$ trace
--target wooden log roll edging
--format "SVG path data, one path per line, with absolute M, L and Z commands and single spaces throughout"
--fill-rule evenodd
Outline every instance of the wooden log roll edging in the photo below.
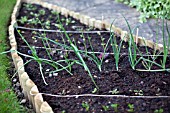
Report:
M 111 24 L 104 21 L 98 20 L 95 19 L 85 15 L 83 15 L 77 12 L 71 11 L 65 8 L 60 7 L 55 5 L 44 2 L 43 2 L 40 0 L 17 0 L 17 2 L 14 8 L 13 12 L 11 16 L 11 24 L 9 27 L 9 39 L 11 47 L 11 54 L 15 67 L 18 72 L 19 81 L 21 85 L 21 87 L 25 96 L 25 98 L 29 100 L 30 104 L 32 104 L 34 109 L 36 112 L 37 113 L 53 113 L 53 111 L 49 104 L 45 101 L 44 101 L 41 92 L 40 94 L 36 85 L 29 77 L 29 73 L 25 72 L 24 65 L 22 58 L 17 54 L 17 44 L 14 33 L 14 26 L 16 23 L 17 22 L 16 17 L 18 16 L 21 5 L 22 2 L 31 3 L 37 4 L 49 9 L 53 9 L 53 10 L 58 12 L 66 16 L 66 17 L 70 16 L 78 20 L 82 23 L 86 25 L 100 29 L 105 29 L 109 31 L 114 31 L 115 34 L 119 36 L 120 36 L 121 39 L 125 41 L 128 41 L 129 37 L 129 33 L 127 31 L 123 31 L 123 30 L 113 25 L 111 27 Z M 134 37 L 135 42 L 140 45 L 145 45 L 154 49 L 157 49 L 161 51 L 163 50 L 163 45 L 161 44 L 156 44 L 151 41 L 135 35 L 133 35 Z

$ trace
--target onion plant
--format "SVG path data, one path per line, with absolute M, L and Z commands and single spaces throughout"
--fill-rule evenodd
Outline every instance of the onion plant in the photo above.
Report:
M 163 18 L 162 26 L 163 40 L 163 57 L 162 64 L 161 64 L 163 69 L 166 69 L 165 65 L 166 67 L 166 63 L 169 51 L 170 51 L 170 34 L 167 23 L 166 21 L 166 30 L 168 34 L 168 40 L 166 43 L 165 36 L 164 30 L 165 32 L 164 27 L 164 20 Z M 168 44 L 167 45 L 167 43 L 168 43 Z
M 165 33 L 164 26 L 165 28 L 164 24 L 164 20 L 163 18 L 162 31 L 163 37 L 162 35 L 163 41 L 163 51 L 161 52 L 162 51 L 156 52 L 157 50 L 155 49 L 152 56 L 151 54 L 150 56 L 148 49 L 148 47 L 145 47 L 147 56 L 147 58 L 145 58 L 140 52 L 140 56 L 139 60 L 143 60 L 142 61 L 143 66 L 147 69 L 145 70 L 136 69 L 139 71 L 170 71 L 170 69 L 167 69 L 165 66 L 167 61 L 169 49 L 170 49 L 170 35 L 167 24 L 166 22 L 166 30 L 168 34 L 168 40 L 166 43 L 165 36 L 164 31 Z M 162 56 L 163 59 L 162 60 L 161 64 L 157 63 L 156 60 L 159 57 L 157 56 Z M 158 30 L 157 28 L 156 37 L 156 46 L 158 46 Z M 154 65 L 155 65 L 159 67 L 160 69 L 153 70 L 150 68 Z M 145 44 L 146 45 L 144 38 L 143 41 Z M 163 52 L 163 55 L 159 55 L 162 53 Z
M 129 61 L 131 66 L 133 70 L 135 70 L 135 66 L 138 64 L 141 59 L 137 59 L 137 54 L 138 48 L 136 44 L 134 39 L 133 32 L 136 28 L 135 28 L 132 30 L 126 18 L 123 16 L 125 20 L 127 25 L 130 32 L 128 42 L 128 51 Z
M 90 45 L 91 51 L 92 49 L 92 53 L 89 55 L 88 56 L 93 62 L 94 60 L 94 62 L 97 66 L 99 70 L 100 71 L 101 71 L 101 67 L 102 63 L 99 58 L 95 55 L 93 47 L 91 43 L 91 37 L 88 36 L 88 41 Z M 87 53 L 87 52 L 86 51 L 86 53 Z
M 99 57 L 97 56 L 96 55 L 93 47 L 91 41 L 91 37 L 88 36 L 88 41 L 90 45 L 91 51 L 93 51 L 89 54 L 91 55 L 87 54 L 88 53 L 90 53 L 86 50 L 85 54 L 86 53 L 86 56 L 90 58 L 97 66 L 100 72 L 102 71 L 102 66 L 104 59 L 106 56 L 106 51 L 109 44 L 110 39 L 108 40 L 105 46 L 103 46 L 103 51 L 104 52 L 100 53 Z
M 111 46 L 112 46 L 112 49 L 114 53 L 114 59 L 115 59 L 116 70 L 118 71 L 119 67 L 118 64 L 119 64 L 119 59 L 120 59 L 120 50 L 121 50 L 122 44 L 123 43 L 123 39 L 121 41 L 119 45 L 119 47 L 117 43 L 116 38 L 114 37 L 115 35 L 114 35 L 114 31 L 111 30 L 114 21 L 111 23 L 111 26 L 110 26 L 110 40 L 111 40 Z M 124 38 L 124 37 L 123 38 Z
M 63 26 L 60 21 L 60 19 L 59 22 L 61 26 L 62 31 L 63 30 L 66 37 L 69 42 L 70 45 L 72 49 L 76 55 L 79 59 L 81 63 L 78 63 L 84 67 L 85 71 L 87 71 L 89 76 L 97 89 L 99 89 L 95 81 L 94 80 L 94 79 L 89 69 L 81 55 L 81 54 L 78 48 L 76 48 L 78 47 L 74 45 L 69 36 L 66 32 Z M 59 15 L 58 14 L 58 19 L 59 19 Z
M 37 54 L 37 52 L 35 48 L 31 46 L 30 45 L 22 35 L 19 30 L 18 31 L 17 29 L 18 33 L 22 39 L 27 45 L 30 50 L 31 50 L 32 56 L 30 56 L 19 52 L 17 53 L 26 57 L 28 57 L 32 59 L 38 63 L 39 65 L 40 72 L 43 80 L 46 85 L 48 85 L 46 81 L 45 82 L 45 78 L 42 71 L 42 63 L 44 63 L 50 65 L 56 69 L 56 71 L 60 71 L 65 70 L 72 75 L 72 73 L 68 70 L 66 69 L 68 68 L 74 64 L 74 63 L 71 64 L 67 66 L 63 66 L 61 63 L 61 62 L 65 62 L 65 60 L 61 60 L 55 61 L 47 59 L 40 58 Z M 58 69 L 58 67 L 59 66 L 62 68 Z
M 157 59 L 161 52 L 158 52 L 156 55 L 156 48 L 153 52 L 153 55 L 151 55 L 149 51 L 147 45 L 146 47 L 146 42 L 144 38 L 143 39 L 143 43 L 144 41 L 146 53 L 145 56 L 138 50 L 138 51 L 140 55 L 140 57 L 138 61 L 140 61 L 141 59 L 143 66 L 144 66 L 146 70 L 151 71 L 151 69 L 153 65 L 158 65 L 156 66 L 161 67 L 161 65 L 157 63 L 156 64 L 156 59 Z

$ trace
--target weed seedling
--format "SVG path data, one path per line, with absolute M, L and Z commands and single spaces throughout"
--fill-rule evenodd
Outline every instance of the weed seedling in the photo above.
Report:
M 90 105 L 86 102 L 82 102 L 82 107 L 85 108 L 86 111 L 89 111 Z
M 23 18 L 22 16 L 20 20 L 17 20 L 23 24 L 25 24 L 28 20 L 27 16 L 23 16 Z
M 113 111 L 118 112 L 118 104 L 111 104 L 111 107 L 115 110 Z
M 66 21 L 66 26 L 70 24 L 71 23 L 75 23 L 75 21 L 73 20 L 70 19 L 72 18 L 67 18 Z
M 119 93 L 118 89 L 114 89 L 114 90 L 108 92 L 111 93 L 114 95 Z
M 45 15 L 45 10 L 41 9 L 43 10 L 39 10 L 39 14 L 41 15 Z
M 45 28 L 50 29 L 50 21 L 48 20 L 44 23 L 43 23 L 45 27 Z
M 163 113 L 165 111 L 161 108 L 159 109 L 154 110 L 154 113 Z
M 141 90 L 134 90 L 135 95 L 143 96 L 143 91 Z
M 54 24 L 54 26 L 55 26 L 60 30 L 62 30 L 62 28 L 61 24 Z
M 31 15 L 35 17 L 38 18 L 40 15 L 36 13 L 30 12 L 30 16 Z
M 128 110 L 126 111 L 130 112 L 134 112 L 134 105 L 132 104 L 128 104 Z
M 108 111 L 109 110 L 109 106 L 102 105 L 102 108 L 105 110 L 103 111 Z
M 37 8 L 31 4 L 27 3 L 28 4 L 24 4 L 24 7 L 28 8 L 26 9 L 29 10 L 36 10 Z
M 94 88 L 92 92 L 93 94 L 97 92 L 97 88 Z
M 58 15 L 59 13 L 55 11 L 52 10 L 51 13 L 54 15 Z
M 29 19 L 28 22 L 31 24 L 36 25 L 41 22 L 40 21 L 38 18 L 31 18 L 33 19 Z

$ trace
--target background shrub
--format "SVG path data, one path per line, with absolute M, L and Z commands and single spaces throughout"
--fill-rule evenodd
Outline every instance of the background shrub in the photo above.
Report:
M 136 7 L 137 10 L 141 12 L 141 16 L 139 17 L 141 22 L 146 22 L 146 18 L 161 18 L 170 19 L 170 0 L 117 0 L 115 1 L 122 2 L 125 4 L 127 4 L 131 6 L 132 7 Z

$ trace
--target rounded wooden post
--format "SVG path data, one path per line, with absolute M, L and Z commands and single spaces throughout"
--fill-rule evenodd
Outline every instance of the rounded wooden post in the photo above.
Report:
M 25 90 L 26 90 L 28 96 L 29 102 L 30 100 L 30 104 L 32 104 L 32 100 L 33 100 L 31 95 L 30 94 L 31 88 L 36 85 L 34 83 L 31 79 L 28 79 L 26 82 Z
M 17 64 L 17 69 L 19 77 L 25 72 L 23 60 L 20 60 Z
M 23 90 L 24 95 L 26 98 L 27 100 L 28 98 L 28 97 L 26 89 L 26 82 L 29 78 L 28 74 L 25 72 L 20 76 L 20 81 L 21 87 Z
M 34 97 L 39 93 L 38 89 L 36 85 L 35 85 L 31 88 L 30 92 L 31 100 L 35 111 L 36 111 L 35 102 L 35 101 Z
M 52 109 L 47 102 L 43 102 L 41 106 L 40 111 L 42 113 L 53 113 Z
M 40 93 L 36 95 L 35 95 L 34 99 L 35 103 L 35 107 L 36 113 L 41 113 L 40 110 L 40 108 L 43 102 L 43 98 L 41 94 Z

